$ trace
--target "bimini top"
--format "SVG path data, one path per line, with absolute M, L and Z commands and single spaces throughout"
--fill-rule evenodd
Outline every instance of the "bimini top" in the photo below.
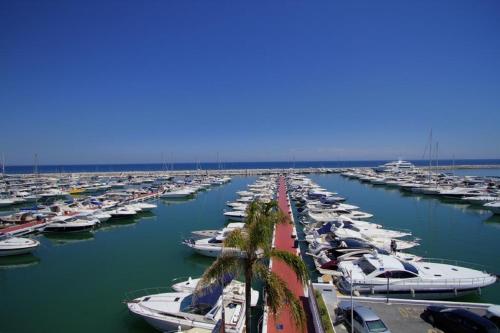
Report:
M 217 281 L 212 284 L 207 286 L 195 293 L 191 299 L 191 303 L 193 306 L 200 305 L 205 305 L 214 306 L 222 294 L 223 290 L 234 278 L 234 274 L 224 274 L 222 281 Z

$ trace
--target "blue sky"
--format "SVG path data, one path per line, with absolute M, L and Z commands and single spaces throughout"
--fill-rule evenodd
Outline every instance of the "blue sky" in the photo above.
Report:
M 431 127 L 443 158 L 500 158 L 500 1 L 425 0 L 421 1 L 180 1 L 43 1 L 5 0 L 0 3 L 0 153 L 4 152 L 8 164 L 31 164 L 36 151 L 42 164 L 160 162 L 162 154 L 177 161 L 215 161 L 218 155 L 225 161 L 327 160 L 422 158 Z

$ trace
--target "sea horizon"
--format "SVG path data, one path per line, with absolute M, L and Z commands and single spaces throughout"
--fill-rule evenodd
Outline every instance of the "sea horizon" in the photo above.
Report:
M 24 174 L 35 173 L 35 168 L 40 173 L 67 173 L 90 172 L 121 172 L 144 171 L 170 171 L 193 170 L 213 170 L 270 169 L 297 168 L 338 168 L 361 167 L 374 167 L 392 160 L 337 160 L 335 161 L 269 161 L 247 162 L 187 162 L 165 163 L 122 163 L 88 164 L 47 164 L 35 166 L 33 165 L 5 165 L 5 174 Z M 444 159 L 431 162 L 433 167 L 445 166 L 478 165 L 500 165 L 500 159 Z M 408 161 L 417 166 L 429 166 L 429 160 L 421 159 L 413 160 L 409 159 Z

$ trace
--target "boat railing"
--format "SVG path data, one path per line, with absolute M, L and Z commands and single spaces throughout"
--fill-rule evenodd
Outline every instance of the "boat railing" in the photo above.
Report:
M 426 286 L 430 288 L 443 288 L 443 287 L 452 289 L 473 288 L 482 288 L 492 283 L 492 276 L 484 276 L 482 277 L 460 278 L 452 278 L 448 279 L 417 281 L 413 278 L 401 279 L 394 279 L 388 278 L 388 283 L 390 287 L 403 286 L 412 286 L 416 287 L 421 286 Z M 367 280 L 353 279 L 354 286 L 353 290 L 364 288 L 362 289 L 377 287 L 384 287 L 386 283 L 374 283 L 373 279 Z
M 426 262 L 434 263 L 451 265 L 464 267 L 467 268 L 478 270 L 484 272 L 492 271 L 492 268 L 486 265 L 471 262 L 459 260 L 452 259 L 436 258 L 422 258 L 421 261 Z
M 173 292 L 172 287 L 163 286 L 161 287 L 152 287 L 135 290 L 126 292 L 124 302 L 129 302 L 137 298 L 153 294 L 165 293 L 169 292 Z

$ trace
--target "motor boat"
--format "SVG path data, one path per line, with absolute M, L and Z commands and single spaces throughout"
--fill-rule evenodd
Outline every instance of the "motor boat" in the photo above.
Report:
M 439 191 L 438 195 L 446 198 L 453 199 L 459 199 L 464 197 L 477 196 L 484 196 L 488 194 L 485 189 L 469 188 L 460 187 L 456 187 L 451 189 L 446 189 Z
M 400 159 L 400 160 L 389 162 L 379 166 L 373 169 L 377 172 L 397 172 L 413 170 L 415 167 L 411 162 L 405 161 Z
M 368 248 L 337 248 L 320 252 L 317 256 L 309 253 L 313 258 L 313 260 L 318 271 L 322 274 L 326 274 L 340 276 L 341 272 L 337 270 L 340 262 L 360 259 L 363 255 L 372 253 L 375 250 Z M 397 258 L 408 261 L 418 261 L 422 259 L 421 257 L 411 254 L 402 252 L 391 253 Z M 379 248 L 376 252 L 389 255 L 390 253 Z
M 491 211 L 495 214 L 500 214 L 500 201 L 494 201 L 496 202 L 491 202 L 486 204 L 483 206 Z
M 235 211 L 232 211 L 226 212 L 225 211 L 224 216 L 230 220 L 237 221 L 245 221 L 243 220 L 247 217 L 247 213 L 244 211 L 239 210 Z
M 212 331 L 220 319 L 224 318 L 225 333 L 242 333 L 245 326 L 245 285 L 240 282 L 233 280 L 227 284 L 219 284 L 207 287 L 195 295 L 192 291 L 180 292 L 172 292 L 148 295 L 130 300 L 126 302 L 130 312 L 142 318 L 153 327 L 163 332 L 170 332 L 197 328 Z
M 308 212 L 308 216 L 312 219 L 319 222 L 325 222 L 334 221 L 341 217 L 349 218 L 354 219 L 368 219 L 374 216 L 373 215 L 365 212 L 357 211 L 350 211 L 339 209 L 331 211 L 325 211 L 317 213 L 314 213 L 310 211 Z
M 461 199 L 466 202 L 473 205 L 484 205 L 484 204 L 500 200 L 500 197 L 496 196 L 472 196 L 468 197 L 462 197 Z
M 496 282 L 496 276 L 479 270 L 442 263 L 437 263 L 425 260 L 413 262 L 405 261 L 391 255 L 380 254 L 375 251 L 370 254 L 365 254 L 359 259 L 352 261 L 343 261 L 337 265 L 343 276 L 338 284 L 341 292 L 348 294 L 352 291 L 365 296 L 386 296 L 388 292 L 391 297 L 402 298 L 445 299 L 457 297 L 480 291 L 484 287 L 490 286 Z
M 137 213 L 138 212 L 130 207 L 126 206 L 127 207 L 120 207 L 112 210 L 106 211 L 107 213 L 111 215 L 111 218 L 126 218 L 135 216 Z
M 34 214 L 30 212 L 25 212 L 21 211 L 7 216 L 2 216 L 0 217 L 0 221 L 7 224 L 22 224 L 31 222 L 36 221 L 39 216 Z
M 164 192 L 164 193 L 160 195 L 160 197 L 165 198 L 175 199 L 176 198 L 186 198 L 192 196 L 193 196 L 196 191 L 194 189 L 190 188 L 183 188 L 185 189 L 181 189 Z
M 158 207 L 156 206 L 158 205 L 142 202 L 138 202 L 127 206 L 135 210 L 144 211 L 150 211 Z
M 25 254 L 33 252 L 40 245 L 39 241 L 32 239 L 28 238 L 14 237 L 8 234 L 0 233 L 0 256 L 9 256 Z
M 15 204 L 15 200 L 14 200 L 10 198 L 0 198 L 0 207 L 5 207 L 10 206 Z
M 203 237 L 204 238 L 196 239 L 192 238 L 184 240 L 183 244 L 191 248 L 196 252 L 202 255 L 212 257 L 217 257 L 224 251 L 233 251 L 234 249 L 223 248 L 223 244 L 225 239 L 229 233 L 235 230 L 244 228 L 246 223 L 230 223 L 220 231 L 205 231 L 207 230 L 193 232 L 194 235 Z
M 57 216 L 52 219 L 52 221 L 43 228 L 43 232 L 86 232 L 92 230 L 95 226 L 99 224 L 99 219 L 83 216 Z

